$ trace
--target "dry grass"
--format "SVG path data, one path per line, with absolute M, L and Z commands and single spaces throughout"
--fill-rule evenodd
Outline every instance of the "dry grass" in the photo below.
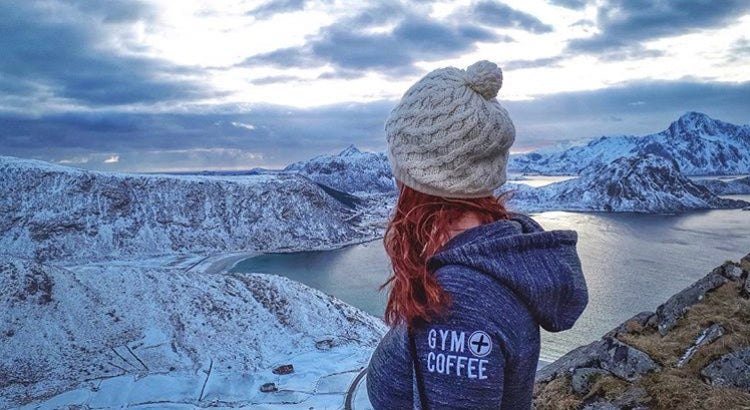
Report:
M 613 402 L 625 400 L 642 404 L 648 408 L 657 409 L 719 409 L 723 410 L 750 409 L 750 394 L 735 389 L 710 386 L 703 382 L 700 373 L 701 369 L 718 357 L 731 351 L 750 346 L 750 301 L 737 296 L 741 289 L 741 281 L 730 281 L 706 295 L 705 299 L 691 308 L 663 338 L 655 328 L 642 326 L 635 322 L 627 324 L 627 331 L 618 335 L 620 340 L 649 354 L 664 369 L 646 375 L 632 383 L 607 375 L 598 378 L 584 397 L 573 393 L 569 376 L 559 378 L 535 389 L 535 403 L 538 410 L 565 410 L 582 408 L 584 403 L 602 399 Z M 680 370 L 674 366 L 685 351 L 705 329 L 714 322 L 724 328 L 724 335 L 708 345 L 699 348 L 688 364 Z M 638 394 L 645 390 L 646 395 Z
M 709 386 L 701 381 L 700 376 L 683 369 L 668 368 L 659 373 L 655 373 L 644 376 L 639 382 L 647 391 L 653 400 L 653 409 L 658 410 L 684 409 L 689 410 L 733 410 L 750 409 L 750 395 L 734 389 Z
M 583 403 L 583 399 L 577 397 L 573 392 L 570 380 L 570 376 L 565 376 L 553 380 L 545 384 L 536 384 L 534 391 L 534 398 L 535 410 L 574 410 L 580 408 Z
M 703 301 L 695 305 L 677 322 L 675 327 L 663 337 L 654 329 L 645 328 L 638 332 L 619 334 L 618 339 L 647 353 L 662 366 L 674 366 L 684 352 L 704 330 L 713 323 L 720 325 L 725 331 L 724 335 L 712 343 L 699 349 L 685 368 L 695 375 L 709 362 L 719 356 L 741 346 L 750 346 L 750 301 L 738 297 L 742 283 L 730 281 L 711 292 L 707 293 Z

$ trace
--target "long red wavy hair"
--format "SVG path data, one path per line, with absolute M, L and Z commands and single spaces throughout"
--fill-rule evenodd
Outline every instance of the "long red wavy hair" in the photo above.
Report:
M 504 197 L 489 196 L 480 198 L 460 199 L 434 196 L 417 191 L 403 184 L 399 184 L 399 196 L 397 204 L 386 229 L 383 241 L 386 252 L 391 259 L 393 273 L 380 289 L 391 285 L 384 317 L 386 323 L 391 326 L 401 323 L 412 325 L 420 321 L 428 322 L 436 316 L 441 314 L 450 304 L 450 297 L 439 284 L 433 273 L 427 270 L 426 261 L 450 239 L 451 227 L 468 212 L 474 213 L 481 224 L 489 223 L 500 219 L 507 219 L 509 215 L 503 203 Z

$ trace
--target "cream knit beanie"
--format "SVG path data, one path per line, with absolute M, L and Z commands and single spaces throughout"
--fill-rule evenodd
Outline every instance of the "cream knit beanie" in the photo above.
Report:
M 430 72 L 408 89 L 398 104 L 390 113 L 385 123 L 385 129 L 388 146 L 387 155 L 394 176 L 406 185 L 420 192 L 438 196 L 456 198 L 472 198 L 492 195 L 494 190 L 505 182 L 508 151 L 515 138 L 515 128 L 507 112 L 495 98 L 502 85 L 502 71 L 496 64 L 482 60 L 463 70 L 452 67 L 441 68 Z

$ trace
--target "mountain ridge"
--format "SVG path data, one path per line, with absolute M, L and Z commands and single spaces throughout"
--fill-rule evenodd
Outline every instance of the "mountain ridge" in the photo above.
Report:
M 576 175 L 597 164 L 605 163 L 622 156 L 635 156 L 650 153 L 676 160 L 682 173 L 693 176 L 708 175 L 737 175 L 750 173 L 750 125 L 736 125 L 712 118 L 705 114 L 693 111 L 689 111 L 673 122 L 663 131 L 642 136 L 604 136 L 593 139 L 584 145 L 579 145 L 560 150 L 550 150 L 543 153 L 533 152 L 511 156 L 508 166 L 509 171 L 532 174 L 559 175 Z

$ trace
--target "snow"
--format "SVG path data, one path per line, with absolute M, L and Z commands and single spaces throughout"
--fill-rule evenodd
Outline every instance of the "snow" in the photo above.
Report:
M 619 157 L 641 156 L 647 153 L 655 154 L 677 161 L 680 171 L 686 175 L 733 175 L 750 173 L 750 127 L 734 125 L 714 119 L 702 113 L 688 112 L 670 125 L 667 130 L 657 133 L 644 136 L 623 136 L 601 137 L 582 146 L 540 151 L 511 156 L 508 167 L 511 172 L 552 175 L 569 175 L 578 174 L 594 166 L 608 163 Z
M 324 155 L 315 157 L 311 159 L 294 163 L 285 168 L 284 172 L 297 173 L 305 175 L 317 182 L 341 191 L 357 195 L 375 193 L 384 193 L 395 192 L 396 188 L 395 182 L 385 153 L 363 152 L 351 145 L 337 155 Z
M 280 276 L 203 271 L 212 263 L 195 264 L 196 257 L 153 258 L 142 263 L 91 263 L 63 268 L 5 255 L 0 264 L 0 298 L 5 309 L 0 314 L 0 333 L 5 336 L 0 348 L 0 408 L 28 405 L 32 407 L 51 408 L 77 404 L 91 408 L 173 405 L 191 408 L 217 405 L 231 407 L 265 405 L 278 408 L 304 406 L 339 407 L 350 383 L 365 365 L 386 327 L 381 321 L 330 296 Z M 295 371 L 288 375 L 274 375 L 271 370 L 282 364 L 293 364 Z M 261 393 L 261 384 L 275 382 L 279 392 Z
M 39 161 L 0 156 L 0 174 L 4 178 L 0 188 L 0 208 L 5 216 L 0 221 L 0 249 L 17 256 L 45 261 L 126 259 L 135 257 L 183 252 L 210 254 L 218 252 L 287 251 L 333 248 L 374 239 L 380 235 L 359 212 L 328 193 L 308 178 L 297 174 L 253 175 L 244 177 L 135 174 L 98 172 L 49 164 Z
M 228 273 L 233 263 L 257 253 L 329 249 L 380 238 L 398 197 L 385 153 L 361 152 L 352 145 L 337 155 L 322 156 L 291 165 L 281 172 L 259 170 L 176 175 L 98 172 L 0 155 L 0 305 L 0 358 L 0 407 L 55 408 L 76 405 L 87 408 L 137 407 L 154 408 L 245 407 L 272 409 L 297 408 L 340 408 L 347 389 L 363 368 L 385 329 L 383 322 L 326 294 L 276 275 Z M 515 191 L 508 201 L 511 209 L 527 212 L 561 210 L 670 213 L 702 208 L 748 207 L 747 203 L 716 196 L 746 186 L 745 180 L 693 182 L 681 173 L 749 172 L 750 127 L 738 127 L 689 112 L 662 133 L 644 137 L 603 137 L 586 145 L 573 146 L 559 152 L 526 154 L 514 163 L 551 173 L 569 173 L 575 163 L 575 178 L 535 188 L 521 183 L 506 182 L 497 192 Z M 292 363 L 296 370 L 290 375 L 273 375 L 274 367 Z M 366 404 L 363 381 L 355 389 L 355 402 Z M 261 393 L 261 384 L 275 382 L 278 392 Z
M 718 195 L 727 195 L 750 194 L 750 176 L 744 176 L 746 177 L 736 178 L 726 180 L 714 179 L 704 179 L 694 180 L 695 183 L 704 186 L 711 191 Z
M 535 212 L 552 210 L 625 212 L 668 213 L 681 212 L 694 209 L 729 208 L 740 208 L 749 204 L 747 202 L 721 198 L 714 193 L 695 183 L 680 173 L 675 163 L 655 155 L 647 154 L 639 157 L 627 157 L 619 158 L 610 163 L 599 165 L 585 171 L 577 178 L 534 188 L 522 184 L 508 183 L 497 190 L 499 194 L 508 193 L 509 197 L 508 203 L 511 208 L 527 212 Z

